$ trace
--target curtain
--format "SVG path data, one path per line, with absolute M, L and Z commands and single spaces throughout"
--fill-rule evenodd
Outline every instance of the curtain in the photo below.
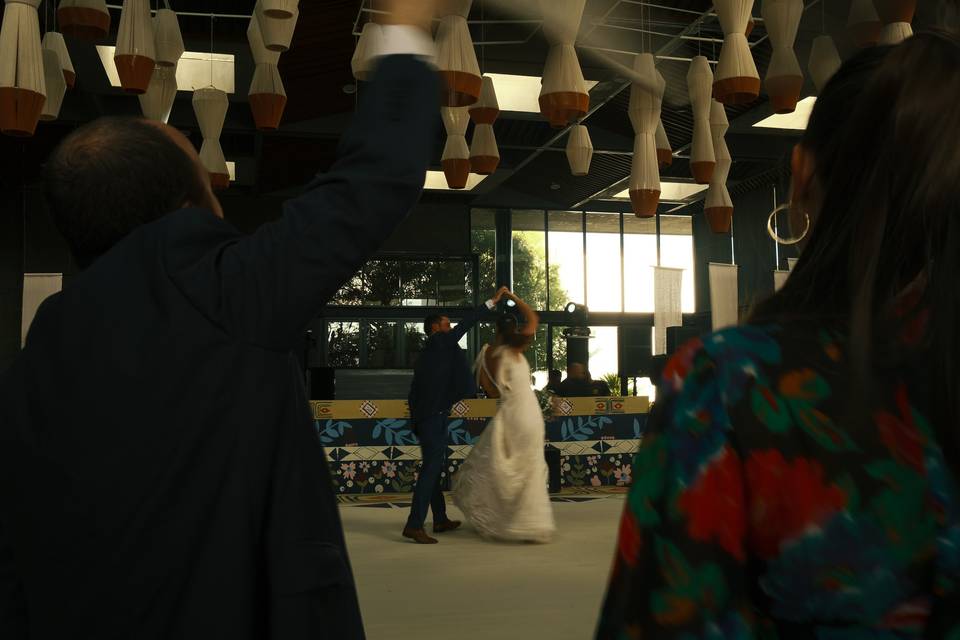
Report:
M 683 270 L 675 268 L 654 266 L 654 313 L 655 337 L 653 355 L 662 355 L 666 353 L 666 331 L 667 327 L 682 326 L 681 290 Z
M 726 327 L 738 325 L 739 318 L 738 265 L 709 263 L 709 280 L 712 320 L 712 327 L 715 331 Z
M 38 274 L 28 273 L 24 274 L 22 316 L 22 333 L 21 346 L 25 344 L 28 331 L 38 309 L 45 299 L 62 290 L 62 274 Z

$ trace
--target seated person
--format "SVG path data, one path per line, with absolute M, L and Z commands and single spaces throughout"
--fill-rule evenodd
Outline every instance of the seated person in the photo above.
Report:
M 588 377 L 586 366 L 584 364 L 576 362 L 568 363 L 567 378 L 560 383 L 557 387 L 557 395 L 564 397 L 593 397 L 593 386 Z
M 599 397 L 610 396 L 611 392 L 609 385 L 605 380 L 593 380 L 589 372 L 587 372 L 587 378 L 590 382 L 592 390 L 591 395 Z
M 548 382 L 542 391 L 548 392 L 557 393 L 557 389 L 562 381 L 562 372 L 558 369 L 551 369 L 548 374 Z

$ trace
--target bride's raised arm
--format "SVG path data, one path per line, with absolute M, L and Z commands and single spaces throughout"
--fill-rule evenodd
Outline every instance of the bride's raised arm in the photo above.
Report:
M 518 328 L 518 333 L 525 336 L 534 336 L 539 325 L 539 316 L 528 304 L 512 292 L 507 292 L 503 294 L 516 303 L 518 309 L 523 314 L 524 320 L 523 326 Z

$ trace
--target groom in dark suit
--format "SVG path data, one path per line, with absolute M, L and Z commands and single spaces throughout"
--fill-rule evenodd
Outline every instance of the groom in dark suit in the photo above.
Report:
M 421 445 L 423 462 L 414 492 L 410 514 L 402 535 L 420 544 L 434 544 L 439 542 L 425 533 L 424 524 L 429 506 L 433 514 L 433 532 L 441 533 L 457 529 L 461 523 L 447 518 L 444 498 L 440 485 L 440 477 L 445 465 L 447 444 L 446 419 L 455 401 L 476 395 L 476 385 L 464 352 L 457 343 L 477 323 L 484 310 L 493 310 L 507 288 L 503 286 L 490 300 L 467 316 L 453 329 L 448 317 L 440 315 L 427 316 L 424 323 L 424 330 L 428 338 L 416 364 L 408 401 L 412 421 Z
M 425 61 L 434 47 L 428 31 L 434 10 L 428 0 L 387 1 L 398 23 L 385 26 L 379 66 L 341 143 L 337 163 L 284 205 L 284 216 L 245 237 L 223 219 L 207 173 L 188 140 L 175 129 L 140 119 L 106 118 L 78 128 L 46 162 L 45 191 L 54 218 L 83 269 L 70 286 L 41 305 L 19 358 L 0 378 L 0 640 L 95 639 L 361 640 L 365 635 L 326 458 L 316 435 L 299 365 L 291 350 L 302 341 L 306 326 L 336 290 L 362 266 L 412 208 L 421 193 L 438 126 L 438 76 Z

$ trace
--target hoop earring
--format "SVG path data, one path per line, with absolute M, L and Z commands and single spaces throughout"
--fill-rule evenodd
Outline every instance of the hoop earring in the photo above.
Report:
M 787 246 L 796 245 L 804 239 L 810 230 L 811 222 L 809 214 L 804 211 L 805 223 L 805 227 L 803 231 L 798 237 L 785 239 L 778 236 L 773 227 L 773 223 L 776 215 L 782 211 L 788 211 L 793 204 L 788 202 L 775 208 L 769 215 L 767 225 L 767 230 L 770 237 L 779 244 Z

